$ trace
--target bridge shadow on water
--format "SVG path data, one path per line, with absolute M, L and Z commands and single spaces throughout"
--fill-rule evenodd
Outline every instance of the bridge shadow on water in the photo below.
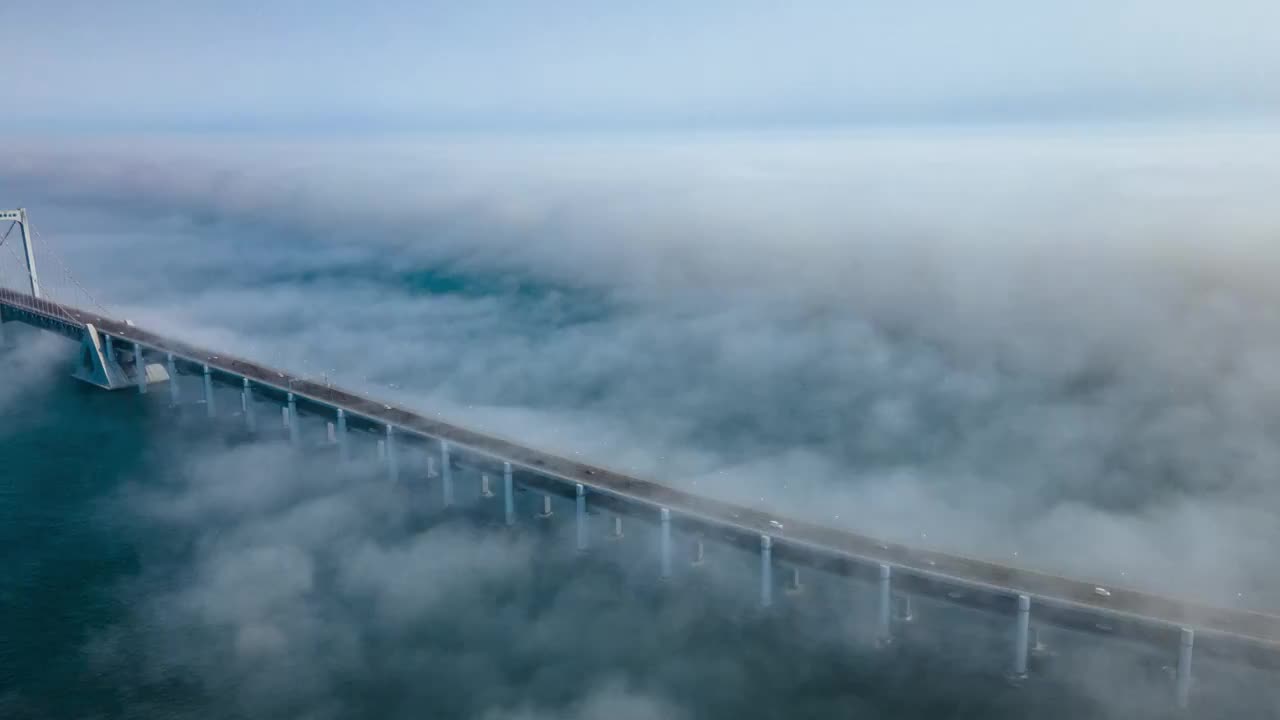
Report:
M 260 432 L 249 436 L 232 396 L 212 424 L 198 404 L 171 409 L 164 394 L 101 393 L 39 368 L 20 368 L 10 352 L 0 366 L 27 385 L 2 396 L 0 516 L 0 716 L 7 718 L 581 717 L 654 718 L 1151 718 L 1187 716 L 1171 708 L 1167 657 L 1056 631 L 1033 659 L 1030 678 L 1016 684 L 1008 679 L 1009 619 L 939 602 L 898 605 L 892 644 L 876 642 L 875 587 L 805 569 L 795 589 L 789 567 L 775 565 L 772 608 L 761 609 L 757 555 L 708 542 L 699 563 L 695 537 L 676 533 L 672 578 L 659 580 L 657 519 L 625 518 L 620 539 L 607 512 L 589 513 L 586 552 L 575 552 L 574 505 L 555 497 L 547 518 L 542 494 L 530 489 L 516 493 L 516 524 L 506 527 L 501 497 L 485 497 L 479 471 L 461 466 L 454 472 L 455 504 L 444 508 L 440 473 L 406 450 L 396 484 L 379 467 L 374 435 L 353 434 L 355 463 L 340 467 L 321 418 L 304 418 L 302 447 L 289 447 L 274 408 L 262 406 Z M 1205 664 L 1189 715 L 1211 718 L 1272 718 L 1278 705 L 1265 677 Z

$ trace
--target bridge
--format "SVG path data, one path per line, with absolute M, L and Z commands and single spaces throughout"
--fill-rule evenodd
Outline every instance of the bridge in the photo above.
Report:
M 1280 668 L 1280 615 L 1214 606 L 1132 589 L 1118 588 L 946 552 L 895 543 L 693 493 L 656 480 L 635 477 L 565 457 L 249 360 L 195 345 L 136 326 L 131 322 L 49 299 L 42 294 L 26 211 L 0 211 L 0 219 L 22 229 L 26 288 L 0 288 L 0 342 L 5 342 L 4 324 L 21 323 L 81 342 L 73 377 L 104 389 L 146 392 L 166 387 L 174 404 L 181 402 L 180 375 L 201 377 L 201 403 L 210 419 L 221 416 L 214 387 L 239 392 L 238 418 L 248 432 L 258 431 L 255 402 L 278 402 L 290 442 L 298 444 L 301 416 L 324 417 L 329 439 L 345 462 L 351 460 L 351 434 L 376 435 L 382 472 L 393 482 L 401 478 L 400 456 L 410 444 L 428 455 L 428 473 L 439 480 L 444 506 L 455 504 L 454 473 L 464 466 L 482 473 L 485 495 L 493 495 L 488 477 L 500 477 L 505 524 L 516 524 L 514 491 L 518 487 L 542 492 L 548 517 L 553 496 L 573 503 L 574 541 L 578 551 L 588 550 L 587 511 L 611 513 L 614 535 L 621 535 L 623 518 L 640 519 L 657 527 L 658 576 L 672 578 L 673 532 L 693 538 L 698 559 L 706 542 L 724 543 L 758 555 L 758 582 L 750 589 L 764 609 L 775 604 L 775 567 L 787 567 L 792 585 L 798 585 L 801 571 L 817 570 L 870 584 L 878 590 L 875 629 L 878 645 L 892 644 L 902 614 L 894 609 L 918 596 L 986 610 L 1009 622 L 1008 676 L 1015 681 L 1028 676 L 1028 655 L 1035 645 L 1033 624 L 1134 641 L 1168 654 L 1174 673 L 1172 689 L 1177 705 L 1186 707 L 1191 690 L 1193 653 L 1268 670 Z

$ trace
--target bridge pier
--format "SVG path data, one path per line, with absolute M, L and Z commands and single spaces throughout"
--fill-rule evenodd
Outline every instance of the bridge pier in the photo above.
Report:
M 440 441 L 441 449 L 442 496 L 444 508 L 451 507 L 454 502 L 454 493 L 452 471 L 452 467 L 450 457 L 450 447 L 448 441 L 443 439 Z
M 892 643 L 892 636 L 891 615 L 892 609 L 891 566 L 887 564 L 880 564 L 879 569 L 879 582 L 878 587 L 879 595 L 877 644 L 882 647 L 887 646 Z
M 693 566 L 701 566 L 705 561 L 705 555 L 704 538 L 700 533 L 695 539 L 692 557 L 690 564 Z
M 1194 640 L 1194 629 L 1183 627 L 1180 632 L 1180 641 L 1178 659 L 1176 670 L 1175 701 L 1179 709 L 1186 709 L 1189 704 L 1192 679 L 1192 659 Z
M 587 523 L 585 487 L 581 484 L 576 484 L 575 489 L 575 514 L 576 548 L 578 552 L 583 552 L 587 550 Z
M 246 377 L 242 378 L 241 403 L 241 407 L 246 429 L 250 433 L 256 433 L 256 419 L 254 415 L 252 403 L 252 394 L 251 381 Z
M 1031 601 L 1029 596 L 1025 594 L 1019 594 L 1017 598 L 1017 613 L 1015 627 L 1013 667 L 1010 676 L 1011 680 L 1016 681 L 1024 680 L 1028 675 L 1028 655 L 1030 647 L 1030 623 Z
M 895 605 L 895 611 L 894 622 L 902 624 L 913 622 L 914 619 L 911 596 L 907 594 L 899 594 L 897 598 L 899 602 Z
M 672 577 L 670 510 L 664 507 L 660 509 L 660 576 L 662 580 L 668 580 Z
M 481 473 L 481 485 L 480 496 L 483 498 L 491 498 L 495 496 L 491 488 L 490 481 L 490 477 L 488 473 Z
M 773 599 L 772 556 L 772 538 L 768 535 L 761 534 L 760 539 L 760 606 L 765 609 L 772 607 Z
M 1052 655 L 1053 653 L 1048 643 L 1045 642 L 1042 636 L 1042 628 L 1038 626 L 1032 626 L 1030 629 L 1030 643 L 1029 653 L 1032 658 L 1044 658 Z
M 801 592 L 803 588 L 801 581 L 800 571 L 799 567 L 793 566 L 790 573 L 790 580 L 787 586 L 787 592 L 790 594 L 797 594 Z
M 344 409 L 338 408 L 336 421 L 337 425 L 336 434 L 336 440 L 338 448 L 340 461 L 344 463 L 349 462 L 349 449 L 347 431 L 347 421 L 346 414 Z
M 503 462 L 503 482 L 504 504 L 505 524 L 509 527 L 515 524 L 514 488 L 512 467 L 510 462 Z
M 399 477 L 398 461 L 394 439 L 394 430 L 392 425 L 389 424 L 385 426 L 386 442 L 386 463 L 388 480 L 394 483 L 398 481 Z
M 135 379 L 138 389 L 138 393 L 145 395 L 147 392 L 147 387 L 148 383 L 147 378 L 146 368 L 143 356 L 143 350 L 140 344 L 135 341 L 133 350 Z
M 206 408 L 206 416 L 212 419 L 216 417 L 216 412 L 212 381 L 211 370 L 207 364 L 202 365 L 203 375 L 204 400 Z
M 172 353 L 166 353 L 166 365 L 169 376 L 169 380 L 170 400 L 171 406 L 176 407 L 180 405 L 180 388 L 178 382 L 176 364 L 175 359 Z
M 297 415 L 297 406 L 295 394 L 290 391 L 287 395 L 287 405 L 286 428 L 288 432 L 290 443 L 295 446 L 299 444 L 299 431 Z

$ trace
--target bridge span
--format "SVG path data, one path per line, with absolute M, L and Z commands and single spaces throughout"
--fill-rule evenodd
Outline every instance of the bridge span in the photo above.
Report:
M 721 500 L 565 457 L 245 359 L 210 350 L 110 317 L 40 297 L 34 275 L 30 293 L 0 287 L 0 341 L 5 323 L 20 322 L 82 342 L 76 377 L 107 389 L 132 388 L 144 393 L 166 384 L 175 402 L 179 400 L 179 375 L 202 376 L 203 404 L 210 418 L 218 416 L 214 386 L 231 386 L 241 393 L 241 413 L 248 430 L 257 429 L 251 399 L 278 400 L 291 439 L 297 443 L 299 415 L 325 416 L 331 437 L 344 460 L 349 457 L 349 432 L 373 432 L 379 437 L 385 471 L 392 480 L 401 475 L 397 454 L 405 443 L 421 445 L 437 461 L 446 505 L 452 502 L 452 472 L 465 464 L 501 478 L 506 523 L 515 523 L 513 488 L 518 485 L 574 502 L 577 548 L 585 550 L 589 539 L 585 530 L 587 507 L 613 512 L 620 531 L 623 516 L 642 519 L 658 528 L 659 575 L 671 577 L 672 531 L 694 533 L 700 556 L 703 539 L 741 547 L 759 556 L 758 604 L 767 607 L 774 603 L 774 567 L 785 564 L 797 577 L 802 567 L 867 581 L 878 589 L 876 633 L 880 643 L 892 643 L 895 631 L 894 597 L 918 595 L 983 609 L 1008 617 L 1011 640 L 1008 665 L 1011 678 L 1025 677 L 1033 641 L 1032 623 L 1133 640 L 1168 654 L 1174 671 L 1174 694 L 1182 706 L 1190 693 L 1192 652 L 1267 669 L 1280 668 L 1280 615 L 1209 605 L 1132 589 L 1099 586 L 1090 582 L 931 549 L 909 546 Z
M 561 456 L 290 373 L 152 332 L 124 321 L 0 287 L 0 315 L 7 322 L 21 322 L 73 338 L 97 333 L 97 345 L 111 348 L 107 364 L 118 364 L 130 387 L 144 391 L 155 382 L 136 370 L 158 360 L 174 374 L 165 374 L 175 391 L 177 374 L 198 374 L 206 378 L 204 403 L 210 415 L 218 414 L 211 397 L 213 384 L 233 386 L 256 397 L 276 397 L 295 413 L 328 414 L 335 422 L 336 433 L 375 431 L 387 436 L 386 454 L 394 456 L 398 443 L 427 443 L 439 450 L 443 474 L 462 461 L 487 468 L 508 480 L 629 515 L 649 513 L 665 528 L 696 530 L 712 538 L 760 551 L 762 562 L 761 603 L 771 604 L 770 563 L 779 562 L 866 577 L 900 592 L 944 597 L 949 601 L 1006 611 L 1022 626 L 1033 613 L 1037 623 L 1060 625 L 1088 632 L 1129 637 L 1176 650 L 1192 636 L 1197 650 L 1268 667 L 1280 666 L 1280 616 L 1246 610 L 1216 607 L 1136 590 L 1112 587 L 940 551 L 908 546 L 724 501 Z M 879 615 L 885 640 L 892 636 L 888 607 Z M 1014 666 L 1024 665 L 1017 647 L 1012 652 Z M 388 458 L 388 471 L 399 474 L 393 457 Z

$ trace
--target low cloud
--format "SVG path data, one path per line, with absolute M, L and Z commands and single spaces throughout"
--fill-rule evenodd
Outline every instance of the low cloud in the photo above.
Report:
M 1087 578 L 1252 607 L 1276 607 L 1280 590 L 1270 572 L 1280 407 L 1277 214 L 1267 190 L 1280 182 L 1274 133 L 1101 131 L 1079 135 L 869 135 L 544 141 L 476 138 L 314 143 L 155 141 L 124 151 L 86 141 L 24 150 L 0 188 L 24 191 L 46 243 L 117 313 L 193 340 L 336 381 L 472 425 L 679 485 L 853 529 Z M 374 518 L 404 523 L 400 504 L 360 494 L 304 500 L 273 478 L 224 482 L 143 504 L 170 520 L 225 516 L 235 532 L 207 538 L 209 557 L 193 566 L 194 586 L 215 589 L 260 582 L 267 594 L 235 613 L 254 619 L 217 636 L 224 653 L 269 656 L 282 648 L 330 659 L 361 652 L 358 640 L 295 646 L 291 628 L 334 624 L 322 614 L 284 612 L 327 593 L 359 604 L 388 629 L 408 621 L 453 587 L 425 579 L 463 576 L 469 588 L 519 571 L 521 552 L 463 532 L 410 534 L 390 545 L 343 533 Z M 438 556 L 431 548 L 489 547 L 477 569 Z M 301 668 L 295 687 L 326 687 L 334 677 Z M 539 703 L 501 702 L 495 712 L 542 714 Z M 50 282 L 69 301 L 86 302 L 74 284 Z M 315 543 L 301 555 L 289 549 L 296 535 Z M 230 686 L 255 693 L 252 672 Z
M 20 410 L 24 404 L 41 402 L 41 391 L 54 382 L 63 380 L 71 372 L 72 364 L 68 357 L 68 344 L 59 338 L 31 331 L 15 323 L 6 323 L 0 341 L 0 364 L 5 380 L 0 385 L 0 415 L 12 416 Z
M 1263 132 L 1112 132 L 1089 135 L 867 135 L 543 142 L 516 139 L 306 143 L 154 141 L 127 155 L 87 142 L 29 149 L 5 183 L 26 189 L 56 251 L 84 278 L 95 264 L 128 260 L 134 272 L 96 277 L 96 288 L 121 314 L 201 342 L 344 383 L 508 435 L 681 484 L 865 528 L 1077 572 L 1093 567 L 1103 580 L 1234 599 L 1268 535 L 1242 508 L 1276 506 L 1271 481 L 1280 469 L 1270 432 L 1280 419 L 1274 233 L 1280 223 L 1264 191 L 1280 178 L 1280 166 L 1263 161 L 1276 138 Z M 1186 532 L 1203 533 L 1203 546 L 1238 550 L 1225 577 L 1220 562 L 1152 574 L 1143 560 Z

